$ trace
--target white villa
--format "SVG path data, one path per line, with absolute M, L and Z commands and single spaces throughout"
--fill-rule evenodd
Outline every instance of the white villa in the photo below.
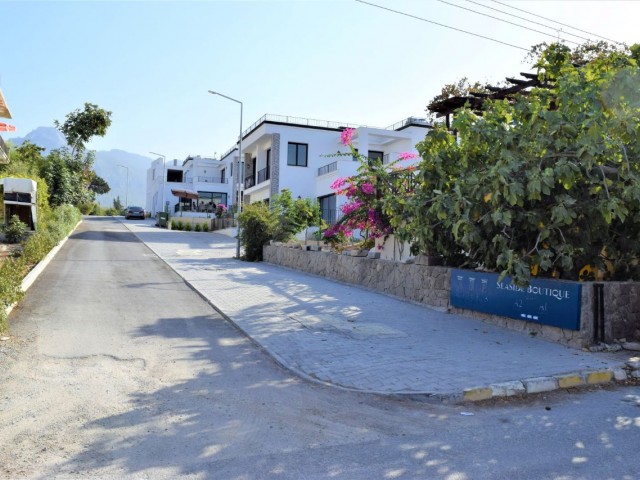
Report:
M 219 203 L 229 207 L 232 203 L 232 191 L 233 179 L 231 162 L 223 160 L 196 156 L 189 156 L 183 161 L 173 160 L 165 163 L 161 157 L 155 160 L 147 172 L 147 189 L 146 208 L 154 217 L 157 212 L 163 211 L 163 203 L 171 215 L 179 211 L 188 212 L 198 212 L 211 213 Z M 179 197 L 174 193 L 179 191 L 197 193 L 198 199 Z
M 358 152 L 370 158 L 380 158 L 385 163 L 393 162 L 404 152 L 417 153 L 415 145 L 423 140 L 431 124 L 424 118 L 410 117 L 386 128 L 379 128 L 343 123 L 267 114 L 259 119 L 242 133 L 242 150 L 244 161 L 242 203 L 267 202 L 284 189 L 289 189 L 294 197 L 319 199 L 323 219 L 328 223 L 333 223 L 339 218 L 341 205 L 346 202 L 346 197 L 334 193 L 330 186 L 338 177 L 354 176 L 360 164 L 350 156 L 327 156 L 336 153 L 350 153 L 350 148 L 341 144 L 341 133 L 346 128 L 354 128 L 352 142 Z M 240 171 L 237 143 L 218 159 L 189 156 L 181 165 L 176 159 L 164 165 L 162 158 L 155 160 L 148 171 L 147 184 L 147 209 L 153 215 L 162 210 L 163 201 L 171 215 L 180 210 L 184 212 L 208 212 L 211 205 L 223 204 L 229 207 L 236 202 L 238 183 L 233 174 Z M 180 190 L 197 193 L 198 200 L 177 197 L 174 193 Z M 404 164 L 412 164 L 411 159 Z
M 378 128 L 342 123 L 266 114 L 244 131 L 242 148 L 245 165 L 243 203 L 265 202 L 285 188 L 291 191 L 293 197 L 315 198 L 319 200 L 323 218 L 329 223 L 334 223 L 339 216 L 339 207 L 347 201 L 345 196 L 336 196 L 330 186 L 337 178 L 354 175 L 360 164 L 350 156 L 327 157 L 327 155 L 338 153 L 350 153 L 350 149 L 341 143 L 341 133 L 346 127 L 355 129 L 352 139 L 354 147 L 369 158 L 381 158 L 386 163 L 397 160 L 400 153 L 408 152 L 417 153 L 415 145 L 424 138 L 430 125 L 426 119 L 411 117 L 386 128 Z M 237 170 L 237 149 L 235 148 L 223 156 L 222 160 L 236 163 Z

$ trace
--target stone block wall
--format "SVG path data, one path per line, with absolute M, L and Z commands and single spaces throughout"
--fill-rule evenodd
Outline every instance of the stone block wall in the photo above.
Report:
M 452 307 L 449 303 L 450 291 L 450 271 L 448 267 L 421 265 L 413 263 L 401 263 L 393 261 L 350 256 L 321 251 L 311 251 L 281 246 L 264 246 L 264 261 L 270 263 L 351 284 L 420 304 L 471 317 L 507 328 L 520 331 L 574 347 L 583 347 L 593 344 L 596 339 L 610 343 L 617 339 L 640 339 L 640 283 L 630 282 L 603 282 L 604 324 L 604 337 L 599 339 L 594 329 L 594 290 L 592 282 L 583 282 L 581 305 L 581 331 L 569 330 Z

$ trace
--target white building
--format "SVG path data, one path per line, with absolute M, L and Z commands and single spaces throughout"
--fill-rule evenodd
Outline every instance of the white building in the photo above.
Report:
M 400 153 L 406 152 L 417 153 L 415 145 L 424 139 L 430 125 L 426 119 L 411 117 L 386 128 L 376 128 L 349 124 L 266 114 L 243 132 L 243 154 L 245 165 L 243 203 L 267 201 L 285 188 L 291 190 L 293 198 L 318 198 L 324 220 L 333 224 L 339 215 L 339 208 L 347 199 L 342 196 L 336 196 L 330 186 L 338 177 L 347 177 L 355 174 L 360 163 L 349 156 L 330 157 L 326 155 L 338 153 L 350 153 L 350 149 L 341 143 L 341 133 L 346 128 L 355 128 L 352 141 L 358 152 L 370 158 L 382 158 L 385 163 L 397 160 Z M 222 161 L 233 162 L 238 171 L 236 147 L 221 157 Z M 236 186 L 232 185 L 234 195 Z
M 147 196 L 145 209 L 153 215 L 163 210 L 163 203 L 168 211 L 172 214 L 178 211 L 189 212 L 203 212 L 210 213 L 219 203 L 228 207 L 233 204 L 232 195 L 233 175 L 231 161 L 197 156 L 189 156 L 184 161 L 172 160 L 165 163 L 162 157 L 153 162 L 147 173 Z M 198 193 L 198 200 L 180 198 L 171 192 L 180 190 Z

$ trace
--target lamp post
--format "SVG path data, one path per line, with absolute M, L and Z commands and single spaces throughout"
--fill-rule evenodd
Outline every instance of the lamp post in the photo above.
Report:
M 126 180 L 125 199 L 125 208 L 128 208 L 128 192 L 129 172 L 129 168 L 126 166 L 118 164 L 117 166 L 120 167 L 125 168 L 127 173 L 126 176 Z
M 242 156 L 242 136 L 243 128 L 242 130 L 243 112 L 243 103 L 240 101 L 215 91 L 208 90 L 208 94 L 217 95 L 237 103 L 240 105 L 240 125 L 238 145 L 239 159 L 239 167 L 236 173 L 238 177 L 237 204 L 237 217 L 242 211 L 242 201 L 244 166 L 244 160 Z M 237 225 L 237 236 L 236 257 L 240 259 L 240 224 L 238 218 Z
M 165 155 L 153 152 L 148 152 L 150 153 L 157 156 L 162 157 L 163 161 L 163 172 L 162 181 L 161 202 L 161 208 L 162 212 L 165 212 L 165 193 L 166 171 L 166 159 Z

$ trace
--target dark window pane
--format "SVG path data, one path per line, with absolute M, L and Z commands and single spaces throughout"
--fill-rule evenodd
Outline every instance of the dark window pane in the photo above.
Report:
M 296 164 L 296 152 L 297 154 L 296 144 L 293 144 L 289 143 L 288 146 L 288 155 L 287 164 L 290 165 L 295 166 Z
M 307 166 L 307 145 L 300 144 L 299 146 L 298 144 L 298 158 L 297 165 L 300 166 Z

